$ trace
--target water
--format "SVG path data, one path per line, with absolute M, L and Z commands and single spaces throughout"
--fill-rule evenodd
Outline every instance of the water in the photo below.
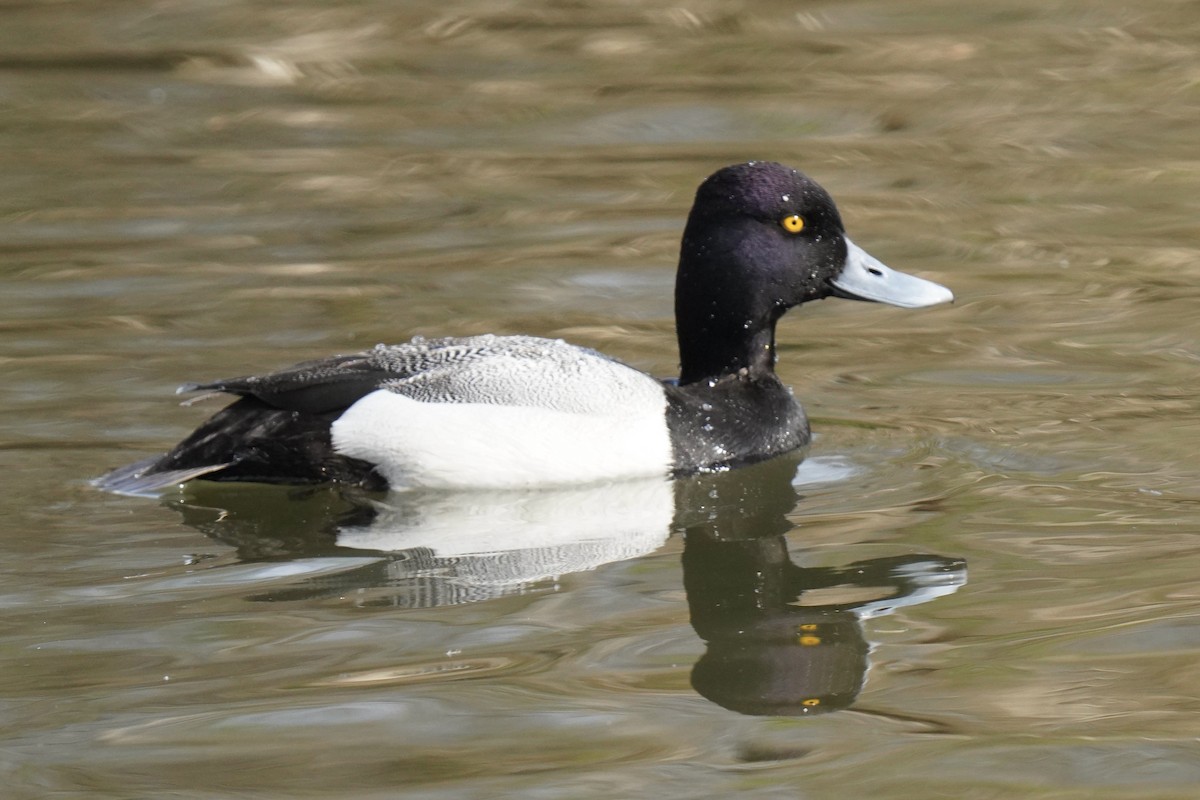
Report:
M 1193 798 L 1200 774 L 1195 718 L 1200 690 L 1198 418 L 1192 388 L 1200 350 L 1194 287 L 1200 262 L 1195 136 L 1200 11 L 1193 2 L 914 2 L 822 4 L 280 4 L 28 5 L 9 8 L 0 37 L 3 426 L 3 756 L 9 797 L 588 797 Z M 159 501 L 98 495 L 85 479 L 174 442 L 215 406 L 177 407 L 173 387 L 412 337 L 516 332 L 565 337 L 664 376 L 675 369 L 670 292 L 678 238 L 694 185 L 717 166 L 763 157 L 801 166 L 835 194 L 854 240 L 886 263 L 953 287 L 955 305 L 912 312 L 830 300 L 789 316 L 780 327 L 780 373 L 803 397 L 818 435 L 807 460 L 609 494 L 392 498 L 383 509 L 327 491 L 200 489 Z

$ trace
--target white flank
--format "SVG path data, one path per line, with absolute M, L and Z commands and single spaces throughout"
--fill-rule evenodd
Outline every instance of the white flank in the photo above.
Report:
M 654 403 L 635 398 L 619 413 L 583 413 L 528 406 L 511 406 L 476 403 L 421 402 L 385 389 L 374 391 L 351 406 L 332 426 L 333 444 L 339 453 L 373 463 L 393 488 L 509 488 L 572 484 L 666 475 L 671 465 L 671 447 L 665 418 L 666 398 L 656 386 L 658 398 Z

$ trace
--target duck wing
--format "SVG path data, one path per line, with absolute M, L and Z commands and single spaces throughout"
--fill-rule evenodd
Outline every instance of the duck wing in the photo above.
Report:
M 660 382 L 643 373 L 599 352 L 557 340 L 534 337 L 485 335 L 473 337 L 420 341 L 398 346 L 378 346 L 368 356 L 387 376 L 378 387 L 415 400 L 432 403 L 465 403 L 528 407 L 582 414 L 626 413 L 630 407 L 646 403 L 659 408 L 665 403 Z
M 266 375 L 244 376 L 205 383 L 188 383 L 179 387 L 177 393 L 223 393 L 255 398 L 273 407 L 302 413 L 319 414 L 346 408 L 358 399 L 377 388 L 390 376 L 371 360 L 369 352 L 351 355 L 340 355 L 320 360 L 305 362 Z
M 309 414 L 322 414 L 344 410 L 368 393 L 381 388 L 424 402 L 530 406 L 579 413 L 600 413 L 630 399 L 630 391 L 659 390 L 657 381 L 602 353 L 556 340 L 535 337 L 482 335 L 428 340 L 419 338 L 401 345 L 379 345 L 366 352 L 301 363 L 272 373 L 181 385 L 179 393 L 217 392 L 255 398 L 272 407 Z

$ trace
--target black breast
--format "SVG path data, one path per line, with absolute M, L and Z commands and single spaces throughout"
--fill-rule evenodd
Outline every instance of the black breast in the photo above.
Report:
M 713 382 L 699 381 L 683 386 L 665 385 L 668 402 L 667 418 L 672 444 L 676 475 L 684 475 L 705 469 L 732 467 L 763 460 L 804 446 L 810 441 L 810 431 L 806 415 L 789 388 L 783 385 L 773 373 L 753 376 L 744 370 Z

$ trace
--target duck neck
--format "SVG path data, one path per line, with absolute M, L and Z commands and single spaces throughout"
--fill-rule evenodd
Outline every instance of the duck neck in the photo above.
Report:
M 751 376 L 773 374 L 776 357 L 775 350 L 775 329 L 779 314 L 771 314 L 766 320 L 755 320 L 744 316 L 732 318 L 726 314 L 716 314 L 697 321 L 693 320 L 685 321 L 685 317 L 677 313 L 677 330 L 681 362 L 680 384 L 684 385 L 698 381 L 715 379 L 745 371 Z
M 747 371 L 753 376 L 774 373 L 776 321 L 794 301 L 789 302 L 779 280 L 773 274 L 772 265 L 785 262 L 790 254 L 776 251 L 772 238 L 759 235 L 760 222 L 750 219 L 716 223 L 692 212 L 684 232 L 675 289 L 675 313 L 681 365 L 681 385 Z

